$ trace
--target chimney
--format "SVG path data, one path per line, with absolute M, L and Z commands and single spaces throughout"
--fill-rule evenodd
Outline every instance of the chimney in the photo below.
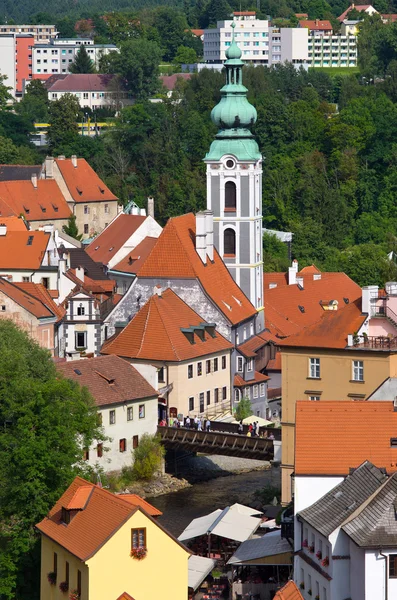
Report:
M 78 164 L 77 161 L 77 157 L 76 155 L 72 155 L 71 157 L 71 161 L 74 168 L 77 168 Z
M 7 232 L 7 227 L 4 223 L 0 223 L 0 236 L 5 236 Z
M 59 155 L 58 158 L 58 160 L 65 160 L 65 155 Z
M 206 216 L 205 212 L 200 212 L 196 214 L 196 251 L 200 257 L 203 263 L 206 264 L 206 257 L 207 253 L 206 248 Z
M 213 226 L 213 211 L 209 210 L 205 210 L 206 220 L 206 253 L 210 261 L 214 261 L 214 257 Z
M 298 268 L 298 260 L 294 259 L 291 266 L 288 270 L 288 283 L 289 285 L 293 285 L 297 283 L 296 274 L 297 276 Z
M 31 179 L 32 184 L 35 189 L 37 189 L 37 174 L 32 174 Z
M 48 179 L 53 179 L 54 175 L 53 173 L 54 159 L 52 156 L 47 156 L 45 160 L 45 178 Z
M 147 214 L 154 219 L 155 218 L 154 211 L 154 198 L 150 196 L 147 199 Z
M 153 292 L 155 293 L 153 294 L 161 297 L 162 295 L 162 288 L 158 283 L 154 288 Z
M 84 268 L 80 266 L 76 268 L 76 275 L 79 280 L 83 282 L 84 282 Z

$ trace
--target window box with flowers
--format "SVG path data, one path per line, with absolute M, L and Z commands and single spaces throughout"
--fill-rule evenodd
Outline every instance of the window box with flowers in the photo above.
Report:
M 328 567 L 329 565 L 329 558 L 327 557 L 325 557 L 322 561 L 321 563 L 323 567 Z
M 318 550 L 316 554 L 317 559 L 320 560 L 322 559 L 322 554 L 321 550 Z
M 310 545 L 309 547 L 309 551 L 310 553 L 314 553 L 315 549 L 314 545 Z
M 70 592 L 69 599 L 72 600 L 80 600 L 80 595 L 79 590 L 75 589 Z
M 303 581 L 300 583 L 300 589 L 303 590 L 305 589 L 305 585 Z
M 302 547 L 307 548 L 308 546 L 308 540 L 306 539 L 304 539 L 302 543 Z
M 59 584 L 59 588 L 61 592 L 66 593 L 68 591 L 69 587 L 68 582 L 66 581 L 64 581 Z
M 56 585 L 57 573 L 53 571 L 54 572 L 49 572 L 47 575 L 48 583 L 49 581 L 50 585 Z
M 139 547 L 137 548 L 132 548 L 130 552 L 130 556 L 135 559 L 137 560 L 141 560 L 145 558 L 147 554 L 147 549 L 143 547 Z

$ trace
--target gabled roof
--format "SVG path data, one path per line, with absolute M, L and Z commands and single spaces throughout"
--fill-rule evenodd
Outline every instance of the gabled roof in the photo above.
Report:
M 396 437 L 397 427 L 397 413 L 393 408 L 393 402 L 380 401 L 307 401 L 299 400 L 296 405 L 295 475 L 347 476 L 351 468 L 355 468 L 367 460 L 380 468 L 385 468 L 388 473 L 397 472 L 397 446 L 391 446 L 391 439 Z
M 147 514 L 154 517 L 161 516 L 163 513 L 155 507 L 142 498 L 136 494 L 126 493 L 128 494 L 119 494 L 119 496 L 126 500 L 135 506 L 139 506 L 144 509 Z
M 262 337 L 258 335 L 254 335 L 248 340 L 239 345 L 237 349 L 241 353 L 248 358 L 256 356 L 256 351 L 265 346 L 268 342 Z
M 16 180 L 20 181 L 25 180 L 31 180 L 32 175 L 40 176 L 42 165 L 12 165 L 4 164 L 0 166 L 0 181 L 11 181 Z
M 307 272 L 301 275 L 302 270 L 298 275 L 303 277 L 303 288 L 295 284 L 287 285 L 286 273 L 274 273 L 264 274 L 264 289 L 265 323 L 272 333 L 282 336 L 289 336 L 318 321 L 324 313 L 321 302 L 327 303 L 332 300 L 337 300 L 339 313 L 347 307 L 346 303 L 351 303 L 361 297 L 361 288 L 344 273 L 321 273 L 321 279 L 314 279 L 316 273 Z M 277 287 L 269 289 L 270 283 L 277 283 Z
M 31 181 L 0 181 L 0 218 L 4 216 L 20 216 L 22 213 L 27 221 L 50 221 L 62 219 L 63 220 L 68 219 L 71 215 L 71 211 L 58 186 L 55 180 L 46 179 L 37 179 L 37 187 L 34 187 Z
M 3 293 L 38 319 L 45 318 L 54 318 L 56 314 L 54 310 L 51 310 L 49 306 L 50 302 L 47 305 L 36 297 L 40 294 L 37 294 L 36 285 L 39 286 L 39 284 L 31 284 L 31 285 L 36 293 L 32 296 L 26 289 L 26 291 L 19 285 L 14 284 L 1 277 L 0 278 L 0 292 Z
M 342 529 L 358 546 L 368 548 L 382 548 L 387 547 L 396 548 L 397 544 L 397 521 L 396 517 L 397 501 L 397 473 L 395 473 L 388 480 L 377 492 L 374 496 L 361 506 L 343 526 Z
M 125 592 L 120 596 L 119 596 L 117 600 L 133 600 L 135 599 L 126 592 Z
M 107 294 L 113 292 L 116 286 L 116 282 L 114 280 L 110 280 L 102 279 L 98 281 L 92 279 L 86 275 L 84 275 L 84 280 L 77 277 L 75 269 L 70 269 L 66 272 L 66 276 L 72 281 L 83 288 L 91 294 Z
M 74 201 L 77 203 L 117 201 L 118 199 L 109 189 L 84 158 L 77 158 L 77 167 L 74 167 L 71 159 L 61 159 L 57 158 L 56 163 L 68 189 Z
M 204 323 L 201 317 L 179 298 L 171 289 L 167 289 L 160 295 L 154 294 L 118 336 L 103 347 L 102 352 L 135 359 L 169 361 L 182 361 L 222 351 L 232 349 L 232 344 L 217 332 L 214 325 Z M 194 343 L 189 342 L 190 337 Z
M 360 12 L 366 11 L 367 9 L 372 8 L 372 5 L 366 4 L 368 5 L 361 5 L 351 4 L 337 19 L 341 22 L 345 20 L 351 10 L 354 9 Z
M 160 76 L 160 79 L 164 86 L 164 87 L 170 91 L 173 91 L 178 80 L 178 79 L 182 79 L 186 81 L 190 79 L 191 79 L 192 75 L 191 73 L 175 73 L 177 74 L 170 75 Z M 196 30 L 198 31 L 202 31 L 202 33 L 200 34 L 194 34 L 199 36 L 204 34 L 202 30 Z M 193 33 L 195 32 L 192 29 Z
M 62 92 L 97 91 L 106 91 L 114 76 L 115 75 L 103 74 L 69 74 L 65 76 L 67 77 L 59 78 L 47 89 L 50 93 L 64 91 Z
M 95 281 L 109 281 L 109 276 L 105 273 L 105 269 L 103 264 L 92 259 L 90 255 L 86 252 L 84 248 L 67 248 L 64 253 L 69 254 L 70 268 L 75 269 L 79 267 L 83 268 L 86 276 Z
M 360 328 L 368 316 L 361 312 L 361 299 L 353 302 L 341 310 L 331 311 L 324 311 L 321 317 L 317 322 L 302 329 L 297 333 L 280 342 L 281 348 L 288 347 L 308 347 L 342 349 L 347 346 L 347 336 L 360 329 Z
M 140 510 L 145 513 L 148 519 L 153 520 L 142 508 L 134 505 L 118 496 L 77 476 L 45 518 L 35 526 L 39 531 L 60 545 L 81 560 L 85 561 L 92 557 L 108 540 L 135 512 Z M 66 526 L 61 519 L 62 507 L 66 508 L 75 496 L 77 491 L 81 488 L 91 487 L 92 491 L 83 509 L 79 511 Z M 168 536 L 188 552 L 174 537 L 158 524 L 156 523 Z
M 18 269 L 35 270 L 39 269 L 44 258 L 50 238 L 50 234 L 42 231 L 7 231 L 6 235 L 0 236 L 0 269 L 4 270 L 6 269 L 13 270 Z
M 270 380 L 269 376 L 263 374 L 255 370 L 254 374 L 254 378 L 250 380 L 244 380 L 240 375 L 236 374 L 234 378 L 234 386 L 237 387 L 245 387 L 260 383 L 265 383 L 263 382 Z
M 249 318 L 256 314 L 256 310 L 233 279 L 214 247 L 214 260 L 203 264 L 195 248 L 195 233 L 196 227 L 194 214 L 190 213 L 179 217 L 170 218 L 158 239 L 154 247 L 138 273 L 138 278 L 173 279 L 198 279 L 207 294 L 231 324 L 236 324 Z
M 27 231 L 28 227 L 27 222 L 21 217 L 13 216 L 8 217 L 0 217 L 0 225 L 4 225 L 7 227 L 7 231 Z
M 327 538 L 334 531 L 343 524 L 345 520 L 349 517 L 388 480 L 387 475 L 369 461 L 365 461 L 350 474 L 338 485 L 332 489 L 313 504 L 305 509 L 299 512 L 299 516 L 315 529 Z
M 137 274 L 157 242 L 157 238 L 151 237 L 148 236 L 132 250 L 116 265 L 112 267 L 112 271 L 118 271 L 126 273 Z
M 326 30 L 327 31 L 332 31 L 333 28 L 331 22 L 328 20 L 308 20 L 307 19 L 299 21 L 299 26 L 302 27 L 308 28 L 309 30 L 322 31 Z
M 277 351 L 274 359 L 270 359 L 267 364 L 266 366 L 266 370 L 269 371 L 281 371 L 281 365 L 282 367 L 281 358 L 281 352 Z
M 41 301 L 44 306 L 50 310 L 53 314 L 57 316 L 59 322 L 64 316 L 66 312 L 65 308 L 61 305 L 56 304 L 53 299 L 49 291 L 45 288 L 43 284 L 39 284 L 31 282 L 19 282 L 14 284 L 22 290 L 27 293 Z
M 108 264 L 109 260 L 118 252 L 135 232 L 143 223 L 147 218 L 146 216 L 126 214 L 120 214 L 87 246 L 86 251 L 94 261 Z
M 274 600 L 304 600 L 302 595 L 300 591 L 296 585 L 294 581 L 290 580 L 284 587 L 277 591 L 274 597 Z
M 120 403 L 133 400 L 158 397 L 158 393 L 134 367 L 126 361 L 116 356 L 101 356 L 88 359 L 67 362 L 58 364 L 57 369 L 66 378 L 71 379 L 88 388 L 94 399 L 97 406 Z

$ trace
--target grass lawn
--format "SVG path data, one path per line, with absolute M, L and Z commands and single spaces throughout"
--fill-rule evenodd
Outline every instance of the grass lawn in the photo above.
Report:
M 332 76 L 335 75 L 354 75 L 359 73 L 359 67 L 309 67 L 309 71 L 314 71 L 325 72 Z

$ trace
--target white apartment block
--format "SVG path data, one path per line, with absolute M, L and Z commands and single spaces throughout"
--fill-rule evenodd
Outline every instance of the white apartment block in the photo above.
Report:
M 234 14 L 233 20 L 219 21 L 216 28 L 204 30 L 204 60 L 206 64 L 222 64 L 226 58 L 225 53 L 232 40 L 232 23 L 236 23 L 235 32 L 235 39 L 242 51 L 242 59 L 249 64 L 268 65 L 282 64 L 287 61 L 297 65 L 306 66 L 308 59 L 308 31 L 304 28 L 278 28 L 269 26 L 269 21 L 256 19 L 255 13 L 251 12 Z
M 308 40 L 308 46 L 309 66 L 314 67 L 357 67 L 357 39 L 355 35 L 311 35 Z
M 5 85 L 12 88 L 11 93 L 15 95 L 16 79 L 15 65 L 16 57 L 16 53 L 15 34 L 2 34 L 0 37 L 0 74 L 7 77 Z
M 35 42 L 40 43 L 48 43 L 52 39 L 56 38 L 58 34 L 55 25 L 14 25 L 6 24 L 4 25 L 0 25 L 0 35 L 2 36 L 5 34 L 30 34 L 34 36 Z
M 98 67 L 101 56 L 105 55 L 112 51 L 118 51 L 117 46 L 110 44 L 94 44 L 93 40 L 87 39 L 65 39 L 52 40 L 49 44 L 36 44 L 32 51 L 33 57 L 32 71 L 33 75 L 42 75 L 63 74 L 69 72 L 69 68 L 74 61 L 77 53 L 83 44 L 86 48 L 87 53 L 96 67 Z

